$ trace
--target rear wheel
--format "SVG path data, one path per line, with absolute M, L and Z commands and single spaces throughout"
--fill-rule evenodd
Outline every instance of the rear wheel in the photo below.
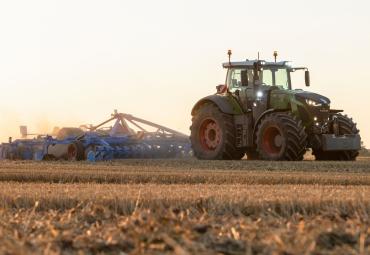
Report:
M 316 160 L 330 160 L 347 161 L 351 161 L 356 160 L 357 155 L 358 157 L 359 152 L 355 150 L 354 152 L 353 150 L 347 151 L 323 151 L 319 149 L 314 149 L 313 152 L 313 156 L 314 154 Z M 339 128 L 339 133 L 340 135 L 351 134 L 358 134 L 359 132 L 353 120 L 345 115 L 338 114 L 336 115 L 337 119 Z
M 305 129 L 301 121 L 291 114 L 282 112 L 280 113 L 273 113 L 268 115 L 263 118 L 258 127 L 256 135 L 257 139 L 256 143 L 257 147 L 257 151 L 260 159 L 269 160 L 287 160 L 291 161 L 298 160 L 303 160 L 303 156 L 306 152 L 307 136 Z
M 238 160 L 245 156 L 244 150 L 236 148 L 235 128 L 232 115 L 229 115 L 221 112 L 217 106 L 211 103 L 205 103 L 197 110 L 192 120 L 192 126 L 190 127 L 191 133 L 190 137 L 193 151 L 195 156 L 199 159 L 215 160 L 216 159 Z

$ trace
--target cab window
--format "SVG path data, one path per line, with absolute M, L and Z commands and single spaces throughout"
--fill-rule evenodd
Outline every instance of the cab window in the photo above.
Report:
M 244 69 L 232 69 L 229 71 L 228 80 L 229 91 L 234 91 L 253 84 L 253 72 L 252 70 Z
M 262 84 L 272 86 L 276 86 L 280 88 L 281 89 L 289 89 L 289 79 L 287 70 L 284 68 L 276 68 L 272 69 L 264 69 L 262 73 Z
M 239 69 L 234 69 L 232 70 L 231 70 L 229 82 L 229 89 L 232 90 L 240 89 L 241 85 L 241 70 Z

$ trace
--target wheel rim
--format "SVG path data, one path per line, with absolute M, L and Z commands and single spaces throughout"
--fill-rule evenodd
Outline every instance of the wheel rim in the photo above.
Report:
M 72 143 L 68 148 L 67 155 L 68 155 L 68 159 L 71 160 L 75 160 L 77 156 L 77 152 L 76 145 L 75 147 Z
M 272 155 L 276 155 L 280 153 L 283 147 L 283 137 L 281 132 L 279 128 L 275 127 L 269 127 L 263 132 L 262 146 L 265 152 Z
M 200 130 L 200 141 L 203 148 L 203 149 L 211 151 L 215 150 L 220 144 L 221 142 L 222 137 L 222 133 L 220 127 L 216 121 L 212 119 L 205 119 L 201 125 Z
M 95 154 L 96 153 L 95 148 L 95 146 L 90 146 L 86 148 L 84 153 L 85 157 L 85 160 L 90 152 L 91 151 Z

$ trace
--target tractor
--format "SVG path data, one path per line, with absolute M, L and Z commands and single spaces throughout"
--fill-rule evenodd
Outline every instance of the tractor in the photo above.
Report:
M 330 108 L 331 101 L 326 97 L 315 93 L 293 88 L 291 74 L 300 70 L 304 71 L 305 85 L 310 87 L 310 74 L 307 67 L 293 67 L 289 61 L 277 61 L 277 52 L 274 52 L 274 61 L 269 62 L 262 60 L 247 60 L 239 62 L 231 62 L 231 51 L 228 51 L 229 61 L 222 65 L 227 71 L 225 84 L 216 87 L 217 93 L 203 98 L 196 103 L 191 112 L 192 117 L 191 134 L 190 138 L 194 155 L 199 159 L 210 160 L 240 160 L 246 155 L 248 159 L 298 161 L 303 160 L 305 154 L 310 148 L 316 160 L 333 160 L 352 161 L 356 159 L 361 148 L 361 138 L 355 123 L 340 110 Z

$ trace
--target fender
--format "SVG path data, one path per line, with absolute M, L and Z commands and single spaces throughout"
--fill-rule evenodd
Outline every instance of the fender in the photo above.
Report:
M 215 94 L 203 98 L 198 101 L 193 107 L 191 112 L 192 116 L 194 116 L 198 108 L 202 105 L 209 102 L 214 104 L 219 108 L 221 112 L 232 115 L 243 114 L 243 111 L 236 99 L 231 95 L 228 94 L 224 95 Z

